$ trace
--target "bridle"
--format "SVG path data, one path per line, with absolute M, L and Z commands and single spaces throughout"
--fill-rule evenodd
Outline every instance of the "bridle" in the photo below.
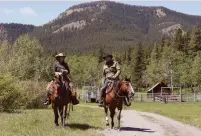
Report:
M 121 93 L 122 87 L 121 85 L 120 90 L 119 88 L 117 92 L 115 91 L 116 96 L 118 96 L 120 98 L 126 98 L 126 96 L 119 95 L 120 91 Z M 129 83 L 130 85 L 130 83 L 131 82 L 127 81 L 124 80 L 119 83 L 123 83 L 122 82 L 126 84 L 127 87 Z

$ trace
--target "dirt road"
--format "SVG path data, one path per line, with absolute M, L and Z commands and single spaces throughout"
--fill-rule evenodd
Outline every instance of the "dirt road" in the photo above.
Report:
M 122 125 L 120 133 L 118 130 L 105 129 L 104 132 L 103 132 L 105 136 L 201 136 L 201 130 L 200 130 L 197 128 L 187 125 L 183 124 L 179 122 L 163 116 L 151 113 L 139 112 L 138 112 L 131 110 L 124 110 L 122 113 Z
M 144 112 L 139 112 L 132 110 L 124 110 L 122 111 L 121 124 L 121 131 L 115 130 L 110 129 L 109 127 L 102 132 L 105 136 L 201 136 L 201 130 L 197 128 L 174 120 L 157 114 Z M 100 107 L 94 106 L 84 106 L 94 108 L 98 108 Z

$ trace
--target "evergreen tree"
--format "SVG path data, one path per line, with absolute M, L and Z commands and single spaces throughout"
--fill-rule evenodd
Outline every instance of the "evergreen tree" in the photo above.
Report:
M 155 44 L 153 49 L 152 50 L 149 63 L 146 70 L 148 80 L 149 84 L 153 85 L 154 84 L 155 84 L 161 80 L 162 80 L 161 77 L 161 67 L 159 63 L 160 61 L 160 57 L 159 48 L 158 44 Z
M 137 46 L 137 47 L 134 51 L 132 56 L 133 56 L 131 67 L 132 67 L 132 81 L 135 86 L 140 87 L 142 86 L 142 82 L 141 78 L 142 80 L 143 71 L 145 71 L 146 66 L 145 68 L 144 56 L 144 52 L 142 48 L 142 44 L 140 42 Z
M 99 48 L 98 57 L 98 63 L 104 62 L 103 61 L 104 50 L 102 46 Z
M 190 44 L 189 46 L 190 43 L 191 37 L 191 35 L 189 31 L 188 31 L 184 34 L 183 39 L 184 52 L 187 54 L 188 54 Z
M 160 57 L 161 54 L 159 45 L 157 44 L 155 44 L 153 49 L 151 53 L 151 59 L 156 61 L 157 63 L 159 61 Z
M 164 35 L 161 40 L 161 50 L 159 51 L 163 52 L 163 49 L 166 43 L 166 37 Z
M 132 48 L 130 46 L 127 52 L 127 62 L 129 66 L 132 58 L 131 57 L 132 52 Z
M 178 50 L 183 51 L 184 50 L 183 43 L 182 31 L 180 28 L 176 30 L 174 37 L 174 42 L 173 47 Z
M 201 32 L 199 28 L 198 27 L 197 25 L 194 29 L 191 39 L 189 48 L 190 50 L 190 54 L 194 56 L 196 55 L 196 52 L 201 50 Z

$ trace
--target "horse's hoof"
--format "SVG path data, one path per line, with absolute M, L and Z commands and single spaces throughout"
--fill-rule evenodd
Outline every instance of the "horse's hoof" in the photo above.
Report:
M 60 124 L 55 124 L 55 127 L 58 127 L 59 125 Z
M 109 126 L 109 123 L 106 123 L 106 126 Z

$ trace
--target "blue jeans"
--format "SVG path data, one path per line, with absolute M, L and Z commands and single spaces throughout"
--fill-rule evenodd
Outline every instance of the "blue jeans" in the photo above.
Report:
M 110 82 L 106 79 L 105 78 L 104 83 L 101 90 L 101 97 L 103 98 L 105 95 L 106 90 L 108 86 L 108 82 Z

